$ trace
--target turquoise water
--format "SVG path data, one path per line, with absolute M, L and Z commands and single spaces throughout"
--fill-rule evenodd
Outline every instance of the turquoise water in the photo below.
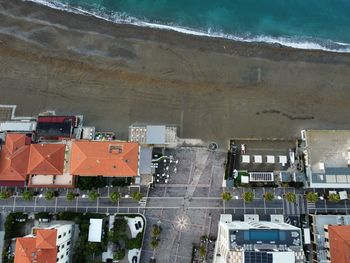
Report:
M 74 12 L 85 12 L 118 23 L 126 23 L 177 30 L 186 33 L 208 35 L 214 37 L 222 37 L 244 41 L 257 41 L 274 43 L 274 42 L 293 47 L 309 49 L 322 49 L 335 51 L 350 52 L 350 0 L 30 0 L 54 7 Z

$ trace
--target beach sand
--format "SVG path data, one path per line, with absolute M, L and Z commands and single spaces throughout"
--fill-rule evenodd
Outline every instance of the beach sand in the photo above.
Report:
M 54 110 L 63 114 L 83 114 L 87 125 L 96 125 L 99 130 L 115 130 L 119 138 L 126 139 L 128 126 L 133 123 L 163 123 L 179 125 L 179 137 L 200 138 L 206 141 L 216 141 L 225 147 L 228 139 L 234 137 L 290 138 L 298 136 L 300 129 L 320 128 L 337 129 L 349 129 L 350 73 L 350 54 L 346 54 L 292 49 L 279 46 L 253 43 L 241 43 L 232 41 L 187 35 L 170 31 L 115 24 L 91 17 L 67 13 L 27 2 L 0 0 L 0 104 L 18 104 L 17 115 L 34 115 L 43 110 Z

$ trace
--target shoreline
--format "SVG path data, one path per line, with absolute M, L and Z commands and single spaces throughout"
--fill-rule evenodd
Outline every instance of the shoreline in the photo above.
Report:
M 223 39 L 233 41 L 240 43 L 245 43 L 264 44 L 276 46 L 281 46 L 286 48 L 290 48 L 306 50 L 314 50 L 338 53 L 350 53 L 350 44 L 336 42 L 329 40 L 334 46 L 338 46 L 338 49 L 332 49 L 321 45 L 320 43 L 307 41 L 298 41 L 291 38 L 266 36 L 262 35 L 249 38 L 245 38 L 233 35 L 221 33 L 209 33 L 202 31 L 197 31 L 194 29 L 172 25 L 160 24 L 141 20 L 133 17 L 121 18 L 122 17 L 113 18 L 97 11 L 92 11 L 90 12 L 79 8 L 69 7 L 63 4 L 56 4 L 43 0 L 24 0 L 27 1 L 57 10 L 71 13 L 79 15 L 91 16 L 98 19 L 104 20 L 111 23 L 122 25 L 131 25 L 139 27 L 148 28 L 159 30 L 166 30 L 184 34 L 217 39 Z
M 189 35 L 176 32 L 114 23 L 88 16 L 84 16 L 56 10 L 30 2 L 0 0 L 0 18 L 3 22 L 0 26 L 0 65 L 0 104 L 18 104 L 18 115 L 35 115 L 42 110 L 54 110 L 63 114 L 82 114 L 100 130 L 114 129 L 120 138 L 127 138 L 128 126 L 133 123 L 176 124 L 179 128 L 179 138 L 198 138 L 208 141 L 216 141 L 224 145 L 232 137 L 288 138 L 297 137 L 301 128 L 322 128 L 345 129 L 350 128 L 347 112 L 347 103 L 350 98 L 350 54 L 298 49 L 258 43 L 243 43 L 230 40 Z

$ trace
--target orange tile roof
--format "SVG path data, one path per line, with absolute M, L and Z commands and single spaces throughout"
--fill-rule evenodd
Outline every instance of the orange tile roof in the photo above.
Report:
M 332 262 L 341 263 L 346 263 L 350 262 L 350 226 L 328 226 L 329 240 L 331 259 Z
M 8 133 L 6 136 L 6 142 L 0 154 L 0 180 L 9 181 L 25 181 L 27 174 L 27 167 L 29 156 L 29 143 L 28 139 L 25 134 Z
M 33 262 L 42 263 L 56 263 L 57 251 L 56 245 L 57 229 L 38 229 L 36 237 L 25 237 L 16 239 L 16 247 L 15 254 L 14 263 L 29 263 Z
M 55 249 L 56 247 L 57 230 L 55 229 L 38 229 L 36 233 L 36 248 L 41 249 Z
M 72 145 L 72 151 L 70 172 L 74 175 L 91 176 L 96 176 L 100 175 L 105 176 L 138 176 L 138 165 L 139 147 L 138 143 L 111 141 L 75 141 Z
M 59 175 L 63 173 L 64 167 L 65 148 L 65 144 L 30 144 L 30 153 L 29 158 L 28 169 L 27 173 L 30 174 L 53 175 Z

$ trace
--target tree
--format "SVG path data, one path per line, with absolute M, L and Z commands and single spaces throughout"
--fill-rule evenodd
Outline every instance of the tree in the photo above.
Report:
M 8 191 L 1 191 L 0 194 L 0 200 L 4 200 L 9 198 L 11 195 L 12 194 Z
M 253 192 L 245 192 L 243 195 L 243 199 L 247 202 L 252 202 L 254 198 L 254 196 Z
M 223 201 L 225 201 L 226 202 L 231 200 L 232 198 L 232 196 L 230 192 L 223 192 L 221 196 Z
M 99 196 L 99 193 L 94 190 L 93 190 L 91 191 L 90 191 L 88 195 L 90 200 L 92 201 L 96 201 Z
M 76 195 L 73 191 L 69 191 L 66 196 L 67 200 L 69 201 L 73 201 L 75 199 Z
M 274 194 L 270 192 L 265 192 L 264 197 L 265 200 L 268 201 L 272 201 L 274 198 Z
M 204 245 L 201 245 L 199 248 L 199 255 L 202 259 L 203 258 L 206 256 L 206 249 Z
M 287 201 L 291 203 L 295 203 L 296 201 L 296 195 L 292 192 L 287 192 L 289 193 L 285 194 L 285 197 Z
M 125 249 L 119 249 L 118 251 L 114 253 L 113 258 L 115 260 L 120 260 L 124 259 L 125 255 Z
M 153 238 L 150 243 L 151 248 L 154 250 L 158 247 L 159 243 L 158 240 Z
M 336 202 L 340 201 L 340 197 L 339 194 L 335 193 L 333 193 L 328 196 L 328 200 L 332 202 Z
M 152 236 L 156 238 L 158 238 L 160 235 L 162 230 L 160 226 L 156 225 L 153 225 L 152 232 Z
M 134 200 L 139 202 L 143 197 L 141 193 L 139 192 L 133 192 L 132 195 L 132 197 Z
M 33 192 L 29 190 L 27 190 L 23 192 L 22 197 L 25 201 L 29 201 L 32 200 L 33 196 L 34 196 Z
M 52 200 L 54 197 L 55 196 L 53 191 L 49 190 L 47 192 L 46 190 L 45 196 L 44 196 L 46 200 Z
M 318 200 L 318 193 L 313 192 L 309 192 L 306 194 L 306 198 L 308 202 L 312 203 L 316 203 Z
M 118 192 L 112 192 L 110 196 L 110 200 L 113 202 L 118 202 L 118 201 L 120 198 L 120 193 Z

